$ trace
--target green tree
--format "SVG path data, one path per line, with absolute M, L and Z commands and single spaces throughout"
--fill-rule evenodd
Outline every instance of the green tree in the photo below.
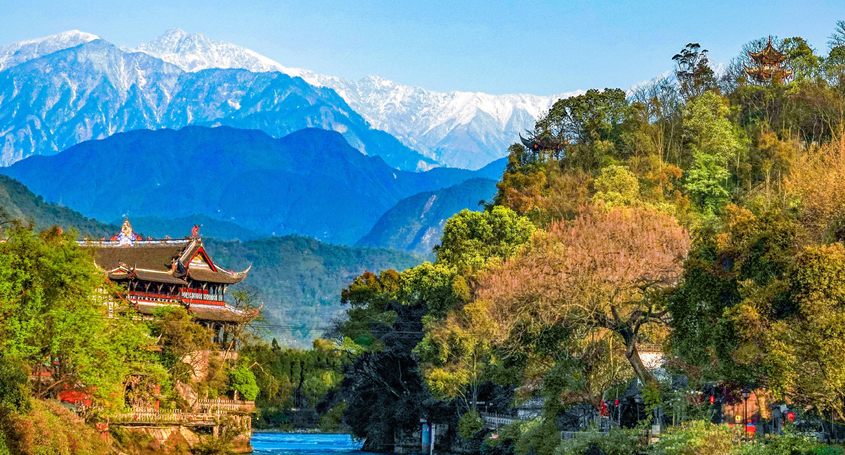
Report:
M 729 161 L 739 156 L 742 146 L 735 129 L 728 118 L 729 108 L 727 101 L 715 92 L 708 91 L 690 101 L 684 108 L 684 135 L 693 154 L 694 159 L 691 168 L 687 173 L 685 186 L 703 213 L 709 216 L 718 213 L 730 197 L 729 187 L 730 181 Z
M 480 269 L 488 258 L 493 257 L 503 258 L 512 256 L 534 233 L 535 227 L 527 218 L 518 216 L 514 211 L 504 207 L 496 206 L 490 210 L 483 212 L 464 210 L 450 218 L 446 223 L 440 245 L 435 248 L 437 263 L 454 267 L 465 274 Z
M 259 394 L 260 390 L 257 384 L 255 375 L 244 363 L 240 363 L 236 368 L 232 369 L 229 376 L 230 386 L 229 385 L 230 390 L 237 391 L 245 400 L 255 400 Z
M 602 200 L 608 207 L 631 206 L 640 203 L 639 184 L 638 178 L 624 166 L 616 165 L 611 165 L 602 169 L 600 176 L 595 179 L 594 184 L 596 192 L 593 196 L 594 201 Z
M 121 406 L 123 402 L 123 384 L 133 369 L 152 363 L 152 355 L 142 347 L 153 344 L 144 326 L 135 321 L 131 314 L 109 316 L 107 303 L 111 290 L 104 277 L 96 268 L 89 253 L 80 249 L 74 240 L 75 233 L 63 233 L 57 227 L 37 235 L 29 227 L 17 225 L 6 231 L 7 238 L 0 246 L 0 348 L 11 362 L 26 364 L 38 378 L 31 389 L 37 397 L 49 397 L 66 387 L 83 387 L 103 405 Z M 41 372 L 49 372 L 52 380 L 49 384 L 41 380 Z
M 672 57 L 676 65 L 675 74 L 679 84 L 679 90 L 683 97 L 688 101 L 707 92 L 717 87 L 717 83 L 714 72 L 709 65 L 708 50 L 704 49 L 697 43 L 689 43 L 677 54 Z

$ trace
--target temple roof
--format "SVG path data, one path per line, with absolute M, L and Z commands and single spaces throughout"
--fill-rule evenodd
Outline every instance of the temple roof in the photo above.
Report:
M 754 61 L 762 64 L 769 65 L 777 64 L 783 61 L 783 52 L 777 50 L 773 47 L 771 37 L 770 37 L 765 48 L 757 52 L 749 52 L 749 54 Z
M 552 138 L 542 138 L 537 136 L 533 136 L 529 138 L 525 138 L 518 134 L 523 145 L 530 150 L 561 150 L 569 143 L 566 140 L 562 141 L 556 140 Z
M 205 250 L 196 227 L 191 236 L 183 239 L 141 240 L 141 237 L 134 233 L 127 218 L 124 222 L 120 233 L 109 240 L 79 242 L 82 248 L 93 249 L 95 262 L 112 280 L 122 280 L 136 278 L 143 281 L 187 285 L 187 280 L 224 284 L 233 284 L 242 281 L 246 276 L 249 270 L 234 272 L 226 269 L 213 262 Z
M 131 246 L 121 246 L 112 242 L 81 243 L 82 248 L 93 248 L 97 265 L 104 270 L 111 271 L 123 266 L 130 270 L 138 268 L 147 270 L 169 272 L 174 259 L 179 258 L 190 242 L 189 240 L 174 241 L 170 240 L 165 242 L 149 241 L 140 241 Z

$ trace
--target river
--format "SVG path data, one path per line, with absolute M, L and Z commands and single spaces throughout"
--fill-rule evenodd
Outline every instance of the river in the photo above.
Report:
M 311 434 L 289 433 L 269 433 L 255 432 L 253 436 L 251 442 L 256 454 L 265 455 L 307 455 L 329 453 L 340 455 L 346 454 L 365 455 L 370 453 L 360 450 L 363 443 L 354 441 L 348 434 Z

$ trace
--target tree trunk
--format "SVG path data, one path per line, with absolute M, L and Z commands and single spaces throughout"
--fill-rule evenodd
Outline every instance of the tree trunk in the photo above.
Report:
M 635 340 L 633 340 L 627 348 L 625 354 L 635 373 L 640 381 L 645 384 L 655 381 L 653 376 L 646 368 L 642 362 L 637 349 Z

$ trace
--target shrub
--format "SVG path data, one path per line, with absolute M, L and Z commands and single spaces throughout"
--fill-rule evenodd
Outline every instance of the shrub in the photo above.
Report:
M 341 402 L 333 407 L 320 418 L 319 427 L 322 432 L 337 432 L 343 430 L 342 421 L 342 414 L 347 408 L 347 402 Z
M 458 424 L 459 434 L 465 439 L 469 440 L 479 431 L 484 428 L 484 423 L 479 413 L 474 410 L 470 410 L 461 417 Z
M 5 444 L 11 453 L 23 455 L 58 454 L 67 455 L 105 455 L 109 453 L 109 446 L 101 440 L 98 433 L 72 412 L 57 402 L 32 400 L 31 410 L 24 414 L 11 413 L 6 415 L 3 422 L 3 430 L 5 434 Z M 2 445 L 0 445 L 0 453 L 2 453 Z
M 639 453 L 640 446 L 638 432 L 635 430 L 628 430 L 614 429 L 607 433 L 600 433 L 596 431 L 589 431 L 580 433 L 574 438 L 562 441 L 555 451 L 555 455 L 585 455 L 593 446 L 606 455 L 635 455 Z
M 783 435 L 760 438 L 752 442 L 741 444 L 734 453 L 737 455 L 787 455 L 836 454 L 838 449 L 829 448 L 825 448 L 813 439 L 809 434 L 793 431 L 787 428 Z
M 659 441 L 649 447 L 649 453 L 655 455 L 696 455 L 700 454 L 715 455 L 731 455 L 738 446 L 739 431 L 726 425 L 718 425 L 700 420 L 696 420 L 684 424 L 678 427 L 670 428 L 663 434 Z
M 258 387 L 254 373 L 245 365 L 241 364 L 230 372 L 230 389 L 238 391 L 246 400 L 255 400 L 260 391 Z

